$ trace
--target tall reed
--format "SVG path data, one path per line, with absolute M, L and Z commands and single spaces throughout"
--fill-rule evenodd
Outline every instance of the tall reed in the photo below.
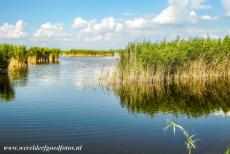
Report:
M 94 56 L 99 57 L 110 56 L 114 56 L 115 54 L 120 52 L 121 50 L 97 50 L 87 49 L 89 50 L 85 49 L 70 49 L 72 50 L 62 52 L 62 55 L 65 56 L 92 56 L 96 57 Z
M 227 35 L 224 39 L 198 38 L 194 38 L 187 40 L 182 40 L 178 39 L 173 41 L 165 41 L 152 43 L 150 42 L 136 42 L 129 44 L 125 51 L 121 53 L 119 62 L 116 70 L 113 74 L 113 78 L 117 81 L 122 82 L 130 82 L 134 81 L 143 82 L 151 82 L 155 81 L 170 82 L 180 82 L 185 80 L 189 80 L 193 81 L 198 79 L 206 79 L 219 77 L 223 77 L 228 78 L 230 74 L 230 39 Z
M 61 51 L 60 49 L 54 48 L 50 48 L 34 47 L 30 47 L 32 48 L 28 49 L 28 60 L 29 64 L 35 64 L 52 63 L 57 63 L 58 61 L 59 55 Z

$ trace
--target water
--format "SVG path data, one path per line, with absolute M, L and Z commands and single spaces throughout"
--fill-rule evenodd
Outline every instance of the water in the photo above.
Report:
M 111 68 L 116 63 L 116 58 L 76 58 L 64 57 L 60 59 L 60 64 L 48 65 L 39 65 L 29 68 L 28 72 L 19 73 L 0 77 L 0 143 L 1 149 L 0 153 L 3 153 L 2 147 L 8 145 L 83 145 L 82 151 L 76 153 L 115 154 L 124 154 L 128 153 L 135 154 L 147 153 L 168 154 L 174 154 L 187 153 L 183 135 L 178 131 L 174 137 L 172 129 L 164 133 L 163 129 L 168 118 L 177 122 L 194 134 L 200 139 L 197 144 L 197 149 L 192 153 L 199 153 L 216 154 L 223 153 L 230 144 L 230 96 L 228 84 L 213 83 L 209 85 L 204 85 L 209 88 L 195 89 L 194 93 L 190 90 L 185 90 L 186 87 L 171 87 L 170 92 L 160 91 L 155 89 L 149 90 L 145 88 L 131 87 L 121 87 L 109 90 L 99 85 L 97 80 L 103 70 Z M 203 90 L 201 95 L 197 90 Z

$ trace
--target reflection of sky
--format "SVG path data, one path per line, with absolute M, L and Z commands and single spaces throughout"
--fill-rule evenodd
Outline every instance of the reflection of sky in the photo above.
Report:
M 105 66 L 103 65 L 99 66 L 83 67 L 78 67 L 80 68 L 76 69 L 75 78 L 75 84 L 78 89 L 81 89 L 89 87 L 95 87 L 98 83 L 98 79 L 100 78 L 103 73 L 103 72 L 107 72 L 113 69 L 114 67 L 115 66 L 111 63 L 112 64 L 108 64 Z
M 216 112 L 215 110 L 214 115 L 219 116 L 227 117 L 230 116 L 230 111 L 226 112 L 225 112 L 221 110 L 217 111 Z
M 40 65 L 32 66 L 29 71 L 30 71 L 29 75 L 30 75 L 31 80 L 34 80 L 31 82 L 39 82 L 40 84 L 49 85 L 54 84 L 58 82 L 59 82 L 60 78 L 60 74 L 59 69 L 60 65 L 58 64 L 54 65 L 44 64 L 45 65 Z

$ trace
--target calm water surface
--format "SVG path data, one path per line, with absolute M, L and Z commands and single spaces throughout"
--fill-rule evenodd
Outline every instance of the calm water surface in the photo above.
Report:
M 230 143 L 230 104 L 230 96 L 228 84 L 224 84 L 224 88 L 217 88 L 215 93 L 205 90 L 200 98 L 195 94 L 190 96 L 191 93 L 180 95 L 180 91 L 171 89 L 171 93 L 162 95 L 157 92 L 148 93 L 138 88 L 133 91 L 130 88 L 113 90 L 108 91 L 97 83 L 97 79 L 100 75 L 102 71 L 113 66 L 117 58 L 76 58 L 64 57 L 60 59 L 60 64 L 50 65 L 39 65 L 29 68 L 28 72 L 21 74 L 12 74 L 7 77 L 0 76 L 0 146 L 9 145 L 83 145 L 82 151 L 76 153 L 115 154 L 146 154 L 150 153 L 163 154 L 182 154 L 187 152 L 184 142 L 184 138 L 178 131 L 174 137 L 172 130 L 166 132 L 162 131 L 168 118 L 179 123 L 199 138 L 197 149 L 192 153 L 217 154 L 223 153 Z M 178 105 L 166 105 L 178 102 Z M 138 96 L 138 99 L 131 96 L 133 95 Z

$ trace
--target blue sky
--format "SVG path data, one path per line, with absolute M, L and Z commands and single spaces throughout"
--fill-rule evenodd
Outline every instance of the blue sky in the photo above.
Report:
M 5 43 L 24 44 L 30 46 L 37 46 L 58 47 L 63 49 L 78 48 L 94 48 L 98 49 L 121 48 L 125 47 L 129 42 L 142 40 L 145 39 L 153 41 L 165 39 L 175 39 L 178 34 L 181 38 L 196 37 L 209 37 L 219 38 L 230 34 L 230 1 L 228 0 L 141 0 L 99 0 L 95 1 L 91 0 L 24 0 L 17 1 L 15 0 L 0 0 L 0 43 Z

